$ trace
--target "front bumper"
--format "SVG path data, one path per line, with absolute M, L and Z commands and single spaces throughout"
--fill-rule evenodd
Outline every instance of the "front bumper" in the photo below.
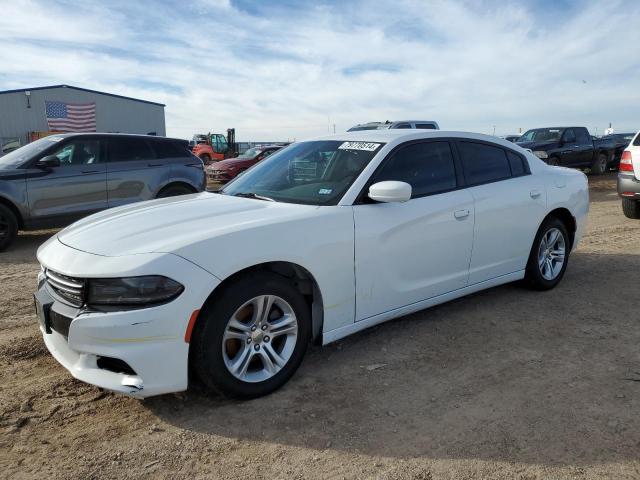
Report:
M 184 339 L 190 317 L 194 311 L 200 309 L 210 293 L 220 283 L 216 277 L 182 258 L 171 254 L 147 254 L 124 257 L 101 257 L 67 247 L 56 240 L 45 244 L 38 252 L 38 259 L 44 267 L 69 276 L 79 278 L 125 276 L 152 274 L 163 274 L 180 282 L 186 287 L 183 293 L 171 302 L 161 305 L 134 310 L 96 311 L 83 307 L 72 307 L 56 294 L 41 274 L 38 281 L 38 297 L 51 297 L 50 310 L 56 318 L 48 334 L 44 325 L 40 326 L 46 346 L 57 361 L 61 364 L 77 379 L 106 389 L 140 398 L 185 390 L 188 386 L 188 359 L 189 345 Z
M 636 179 L 635 174 L 626 174 L 618 173 L 617 180 L 617 191 L 619 195 L 624 198 L 631 198 L 640 199 L 640 180 Z

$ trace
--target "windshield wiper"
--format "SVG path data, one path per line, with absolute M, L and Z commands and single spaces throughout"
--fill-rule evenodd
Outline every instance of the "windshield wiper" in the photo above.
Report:
M 275 202 L 276 201 L 272 198 L 265 196 L 260 195 L 250 192 L 238 192 L 240 193 L 233 194 L 233 196 L 247 198 L 259 199 L 260 200 Z

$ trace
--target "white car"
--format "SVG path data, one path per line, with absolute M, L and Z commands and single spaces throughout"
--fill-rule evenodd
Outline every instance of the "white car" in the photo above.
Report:
M 588 210 L 588 186 L 584 173 L 548 165 L 513 143 L 485 135 L 445 131 L 381 130 L 340 134 L 292 144 L 247 171 L 216 194 L 208 193 L 150 201 L 104 211 L 67 227 L 41 246 L 37 255 L 42 267 L 35 299 L 44 340 L 51 353 L 76 379 L 139 398 L 187 389 L 189 375 L 197 375 L 208 388 L 233 396 L 248 398 L 270 393 L 285 383 L 299 366 L 310 340 L 324 345 L 376 324 L 493 286 L 524 279 L 535 289 L 552 289 L 563 277 L 570 254 L 583 233 Z

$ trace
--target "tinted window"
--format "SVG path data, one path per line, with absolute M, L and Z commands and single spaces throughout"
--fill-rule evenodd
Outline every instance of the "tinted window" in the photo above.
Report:
M 126 138 L 113 138 L 109 140 L 109 148 L 110 152 L 109 159 L 112 162 L 146 160 L 154 159 L 155 155 L 145 139 L 139 138 Z
M 576 141 L 576 137 L 573 129 L 566 129 L 562 137 L 564 142 L 569 143 L 575 143 Z
M 520 176 L 528 173 L 525 167 L 523 158 L 513 152 L 507 151 L 507 155 L 509 162 L 511 168 L 512 176 Z
M 592 142 L 591 138 L 586 129 L 582 128 L 576 130 L 576 139 L 578 144 L 582 145 L 586 144 L 590 144 Z
M 178 142 L 176 142 L 165 140 L 153 140 L 151 144 L 158 158 L 169 158 L 184 157 L 189 155 L 186 145 L 182 145 Z
M 68 166 L 79 165 L 95 164 L 100 162 L 100 144 L 98 140 L 94 139 L 78 139 L 67 142 L 51 154 L 54 155 L 60 160 L 60 167 Z
M 434 124 L 427 124 L 421 123 L 423 124 L 416 124 L 415 127 L 417 129 L 428 129 L 435 130 L 436 128 Z
M 394 129 L 409 129 L 412 127 L 407 123 L 402 123 L 395 126 Z
M 505 151 L 501 148 L 479 143 L 465 142 L 460 142 L 459 147 L 467 183 L 472 184 L 478 184 L 490 182 L 508 178 L 512 175 Z
M 636 146 L 640 146 L 640 133 L 638 134 L 637 134 L 633 142 L 633 145 Z
M 374 183 L 387 180 L 395 180 L 409 183 L 412 187 L 412 197 L 421 196 L 454 189 L 457 185 L 453 158 L 449 142 L 430 142 L 409 145 L 398 150 L 386 161 L 382 168 L 375 176 Z

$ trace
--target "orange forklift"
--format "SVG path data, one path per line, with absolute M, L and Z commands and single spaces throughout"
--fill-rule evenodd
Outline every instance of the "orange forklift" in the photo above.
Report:
M 223 134 L 212 133 L 202 134 L 195 134 L 190 144 L 191 152 L 201 159 L 206 166 L 214 162 L 237 156 L 237 145 L 235 139 L 235 129 L 231 128 L 227 130 L 226 138 Z

